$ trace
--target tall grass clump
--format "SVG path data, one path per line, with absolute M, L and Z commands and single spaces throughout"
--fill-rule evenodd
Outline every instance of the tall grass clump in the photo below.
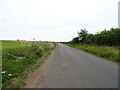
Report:
M 80 44 L 66 44 L 66 45 L 79 49 L 89 53 L 94 54 L 101 57 L 111 60 L 116 62 L 120 62 L 120 60 L 118 58 L 118 48 L 114 46 L 100 46 L 94 45 Z
M 17 44 L 15 48 L 7 48 L 3 46 L 2 53 L 3 51 L 2 58 L 2 82 L 3 88 L 10 87 L 15 87 L 19 88 L 23 86 L 25 84 L 20 80 L 18 80 L 18 77 L 21 77 L 24 79 L 23 76 L 26 75 L 25 72 L 27 73 L 27 71 L 28 71 L 35 67 L 36 64 L 36 62 L 38 67 L 43 61 L 42 57 L 46 57 L 44 56 L 49 53 L 54 49 L 56 44 L 55 43 L 43 42 L 32 42 L 28 44 L 20 47 L 18 43 L 18 47 L 17 48 Z M 19 83 L 16 83 L 17 82 Z

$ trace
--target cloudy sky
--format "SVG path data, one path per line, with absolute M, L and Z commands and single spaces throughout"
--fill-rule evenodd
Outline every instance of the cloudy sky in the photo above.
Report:
M 86 28 L 87 29 L 89 33 L 95 33 L 99 31 L 106 29 L 104 28 L 109 29 L 113 27 L 115 28 L 118 27 L 118 1 L 120 0 L 0 0 L 0 39 L 5 40 L 14 40 L 18 39 L 27 40 L 32 40 L 34 37 L 36 40 L 47 41 L 69 41 L 76 36 L 77 36 L 77 32 L 81 29 Z

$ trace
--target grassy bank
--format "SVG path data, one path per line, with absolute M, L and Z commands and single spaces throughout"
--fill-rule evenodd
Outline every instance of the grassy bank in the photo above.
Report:
M 29 72 L 34 71 L 37 67 L 41 66 L 40 65 L 44 60 L 50 53 L 55 47 L 56 45 L 56 43 L 46 42 L 25 42 L 9 41 L 3 41 L 2 44 L 2 87 L 5 88 L 9 88 L 7 87 L 14 88 L 19 88 L 23 87 L 25 83 L 24 84 L 25 79 L 27 76 Z
M 92 54 L 105 58 L 109 60 L 115 61 L 116 62 L 120 62 L 120 57 L 118 57 L 118 48 L 114 46 L 100 46 L 94 45 L 80 44 L 65 44 L 67 45 L 78 49 Z

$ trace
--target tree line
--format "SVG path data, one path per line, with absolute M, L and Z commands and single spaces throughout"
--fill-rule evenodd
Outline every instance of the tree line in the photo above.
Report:
M 114 46 L 118 46 L 120 42 L 120 28 L 111 28 L 110 30 L 106 30 L 106 29 L 102 31 L 95 34 L 93 34 L 87 33 L 89 32 L 85 29 L 80 29 L 82 30 L 78 32 L 78 36 L 72 39 L 72 41 L 68 42 L 73 44 L 80 43 L 84 44 L 97 45 L 103 45 Z

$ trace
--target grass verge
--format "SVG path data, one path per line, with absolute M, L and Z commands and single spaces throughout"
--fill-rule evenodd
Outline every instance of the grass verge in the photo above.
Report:
M 48 42 L 24 42 L 8 41 L 10 42 L 5 41 L 3 42 L 2 43 L 3 47 L 2 48 L 2 86 L 3 90 L 5 88 L 20 88 L 24 86 L 25 84 L 25 80 L 28 74 L 28 73 L 33 71 L 38 67 L 39 67 L 44 60 L 50 53 L 55 47 L 56 45 L 56 43 Z
M 93 54 L 107 59 L 112 61 L 119 62 L 120 62 L 120 58 L 118 54 L 119 51 L 117 47 L 113 46 L 100 46 L 94 45 L 80 44 L 65 44 L 71 47 L 73 47 L 80 50 Z

